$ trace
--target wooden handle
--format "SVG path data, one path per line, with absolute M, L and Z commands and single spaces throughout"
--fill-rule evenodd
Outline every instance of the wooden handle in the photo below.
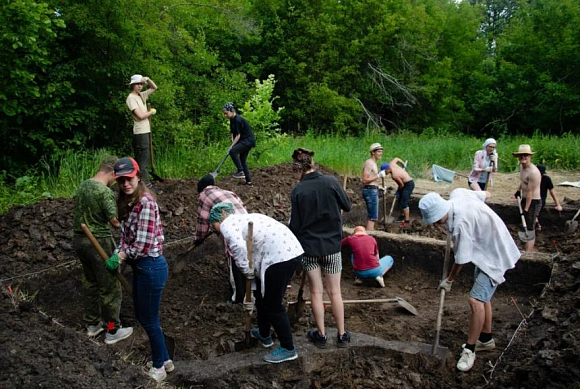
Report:
M 248 224 L 247 241 L 247 253 L 248 261 L 250 272 L 253 272 L 253 222 L 250 221 Z M 246 277 L 246 302 L 249 303 L 251 302 L 251 280 Z
M 109 257 L 105 252 L 90 230 L 85 224 L 81 224 L 81 228 L 93 246 L 104 261 L 107 261 Z M 133 295 L 132 294 L 131 289 L 126 279 L 117 271 L 116 276 L 119 281 L 129 296 Z
M 343 300 L 343 304 L 356 304 L 375 303 L 395 303 L 399 302 L 399 299 L 395 298 L 384 298 L 382 299 L 377 299 L 355 300 Z M 322 303 L 326 305 L 331 305 L 331 302 L 326 300 Z M 307 304 L 311 304 L 311 302 L 307 300 Z
M 580 208 L 574 216 L 572 220 L 572 222 L 574 222 L 576 218 L 580 215 Z
M 486 184 L 486 190 L 490 179 L 491 173 L 492 172 L 488 172 L 486 179 L 485 186 Z M 493 161 L 490 162 L 490 167 L 491 167 L 493 171 L 493 169 L 495 162 Z
M 521 206 L 521 199 L 520 197 L 516 197 L 517 200 L 520 213 L 522 224 L 524 228 L 525 230 L 526 228 L 526 235 L 527 233 L 527 227 L 524 214 L 523 215 L 523 210 Z

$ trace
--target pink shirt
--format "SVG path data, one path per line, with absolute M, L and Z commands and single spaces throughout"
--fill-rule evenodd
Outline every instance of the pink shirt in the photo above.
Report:
M 378 259 L 378 246 L 376 240 L 372 236 L 364 234 L 359 235 L 351 235 L 341 240 L 341 248 L 348 247 L 350 248 L 353 254 L 353 268 L 357 271 L 362 271 L 372 269 L 380 266 Z

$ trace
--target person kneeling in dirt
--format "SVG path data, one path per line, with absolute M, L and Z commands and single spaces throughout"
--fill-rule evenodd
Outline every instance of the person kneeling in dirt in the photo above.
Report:
M 162 293 L 168 277 L 168 266 L 162 250 L 164 239 L 163 230 L 160 218 L 159 208 L 154 195 L 145 185 L 140 177 L 140 170 L 136 161 L 132 158 L 125 157 L 118 160 L 114 166 L 115 176 L 120 191 L 117 201 L 121 223 L 120 243 L 114 254 L 107 261 L 105 265 L 111 272 L 116 272 L 121 261 L 125 261 L 132 266 L 133 274 L 133 301 L 136 317 L 148 335 L 152 351 L 152 366 L 147 374 L 158 382 L 164 380 L 169 372 L 174 370 L 174 366 L 169 357 L 164 335 L 160 325 L 159 314 Z
M 381 166 L 381 171 L 379 176 L 384 176 L 390 174 L 392 178 L 398 186 L 395 196 L 398 200 L 400 206 L 404 216 L 402 223 L 402 227 L 404 228 L 408 226 L 410 222 L 410 216 L 409 201 L 415 186 L 413 179 L 406 170 L 405 163 L 399 158 L 395 158 L 389 162 L 391 163 L 383 163 Z M 398 166 L 399 163 L 405 167 Z
M 212 233 L 211 226 L 209 219 L 210 210 L 217 204 L 222 202 L 231 203 L 234 208 L 234 213 L 239 214 L 248 214 L 241 199 L 233 192 L 221 189 L 215 185 L 215 180 L 212 174 L 207 174 L 198 181 L 197 188 L 199 195 L 198 199 L 197 220 L 194 246 L 197 247 Z M 229 271 L 230 297 L 228 297 L 228 302 L 233 304 L 242 303 L 244 299 L 245 287 L 245 277 L 234 264 L 232 256 L 226 245 L 226 260 Z
M 471 309 L 467 342 L 464 346 L 457 365 L 457 369 L 465 372 L 470 370 L 474 364 L 476 351 L 486 351 L 495 348 L 495 342 L 492 336 L 492 309 L 491 300 L 498 285 L 505 281 L 504 272 L 514 267 L 521 255 L 506 226 L 496 213 L 483 202 L 490 196 L 488 191 L 472 191 L 461 188 L 451 192 L 449 200 L 445 200 L 437 193 L 430 192 L 420 200 L 419 206 L 425 224 L 445 224 L 453 242 L 455 261 L 448 277 L 440 283 L 438 290 L 444 289 L 446 292 L 450 292 L 452 284 L 464 264 L 471 262 L 475 265 L 474 282 L 468 301 Z
M 370 278 L 374 278 L 381 287 L 385 287 L 384 281 L 383 277 L 386 273 L 393 265 L 393 259 L 391 256 L 379 257 L 378 245 L 374 237 L 367 234 L 364 226 L 357 226 L 354 230 L 354 234 L 341 240 L 341 248 L 348 248 L 352 251 L 351 260 L 355 274 L 355 285 L 362 285 L 362 279 Z
M 292 167 L 295 178 L 300 181 L 293 189 L 291 195 L 292 206 L 289 227 L 298 239 L 305 252 L 302 264 L 309 281 L 312 309 L 318 329 L 312 329 L 307 332 L 308 339 L 320 348 L 326 348 L 327 339 L 324 323 L 323 286 L 322 271 L 324 271 L 327 291 L 332 305 L 332 311 L 337 327 L 337 347 L 347 348 L 350 341 L 350 333 L 345 330 L 344 317 L 344 308 L 340 286 L 342 266 L 340 243 L 342 236 L 342 223 L 341 210 L 348 212 L 351 208 L 351 204 L 344 190 L 335 177 L 322 174 L 315 169 L 313 159 L 314 152 L 303 148 L 296 148 L 292 156 Z
M 85 223 L 107 255 L 111 255 L 114 249 L 113 237 L 110 226 L 119 228 L 120 224 L 117 218 L 117 209 L 115 197 L 110 187 L 115 181 L 114 174 L 114 166 L 117 158 L 112 156 L 105 159 L 100 165 L 99 170 L 94 177 L 83 182 L 79 187 L 75 197 L 74 222 L 74 234 L 73 247 L 81 262 L 83 270 L 83 276 L 82 283 L 85 290 L 84 311 L 83 319 L 86 325 L 88 337 L 95 337 L 105 330 L 105 324 L 108 330 L 105 337 L 105 343 L 113 344 L 130 336 L 134 330 L 130 327 L 122 328 L 120 320 L 120 312 L 122 296 L 121 286 L 115 275 L 109 272 L 104 268 L 102 259 L 82 230 L 80 225 Z
M 273 327 L 280 341 L 280 347 L 272 352 L 264 356 L 264 361 L 271 363 L 278 363 L 296 359 L 298 355 L 292 340 L 292 335 L 288 315 L 283 303 L 286 288 L 302 258 L 303 250 L 298 240 L 286 226 L 268 216 L 260 214 L 235 214 L 232 203 L 219 203 L 212 208 L 210 214 L 210 221 L 215 229 L 222 235 L 227 246 L 231 250 L 236 265 L 247 278 L 252 280 L 257 279 L 253 288 L 257 314 L 258 328 L 251 329 L 251 335 L 259 340 L 264 347 L 271 347 L 273 343 L 270 330 Z M 253 265 L 249 266 L 247 246 L 248 228 L 248 222 L 253 222 Z M 253 309 L 252 303 L 244 303 L 246 309 Z

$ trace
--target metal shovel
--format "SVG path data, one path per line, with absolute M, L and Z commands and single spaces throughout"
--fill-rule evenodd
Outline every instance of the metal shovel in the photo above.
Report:
M 359 300 L 343 300 L 343 304 L 357 304 L 378 303 L 395 303 L 410 313 L 416 316 L 418 313 L 417 309 L 405 300 L 397 296 L 398 297 L 392 298 L 375 299 Z M 323 304 L 327 305 L 331 305 L 331 301 L 323 301 Z M 310 301 L 306 301 L 306 304 L 310 305 L 311 303 Z
M 251 335 L 251 323 L 252 311 L 244 310 L 244 314 L 245 336 L 244 340 L 235 343 L 234 348 L 236 352 L 253 347 L 256 343 L 257 339 Z M 249 269 L 253 272 L 253 222 L 248 222 L 247 247 L 247 256 L 249 265 Z M 252 303 L 251 288 L 252 281 L 246 277 L 246 288 L 245 303 Z
M 290 323 L 292 325 L 296 324 L 303 313 L 306 302 L 303 297 L 303 293 L 305 282 L 306 276 L 306 272 L 303 268 L 302 273 L 301 280 L 297 298 L 297 301 L 288 303 L 287 311 Z
M 214 171 L 209 174 L 212 175 L 214 179 L 219 174 L 221 166 L 222 166 L 228 157 L 229 155 L 229 153 L 227 153 L 222 159 L 219 164 L 218 166 Z
M 578 222 L 576 220 L 580 213 L 580 209 L 579 209 L 572 219 L 565 222 L 565 226 L 567 234 L 568 233 L 573 233 L 577 230 L 578 226 Z
M 521 198 L 517 196 L 517 200 L 521 218 L 522 224 L 519 228 L 518 233 L 518 235 L 521 241 L 525 243 L 529 242 L 535 239 L 535 231 L 528 231 L 526 222 L 521 205 Z

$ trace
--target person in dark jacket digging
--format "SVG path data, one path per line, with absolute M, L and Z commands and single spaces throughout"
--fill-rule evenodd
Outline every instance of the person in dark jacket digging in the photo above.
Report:
M 222 114 L 230 120 L 230 130 L 232 139 L 232 143 L 228 151 L 231 158 L 237 169 L 237 172 L 232 176 L 235 178 L 245 179 L 247 186 L 252 184 L 250 172 L 247 162 L 248 155 L 251 149 L 256 146 L 256 141 L 251 127 L 248 121 L 242 116 L 237 114 L 233 103 L 229 102 L 224 105 Z

